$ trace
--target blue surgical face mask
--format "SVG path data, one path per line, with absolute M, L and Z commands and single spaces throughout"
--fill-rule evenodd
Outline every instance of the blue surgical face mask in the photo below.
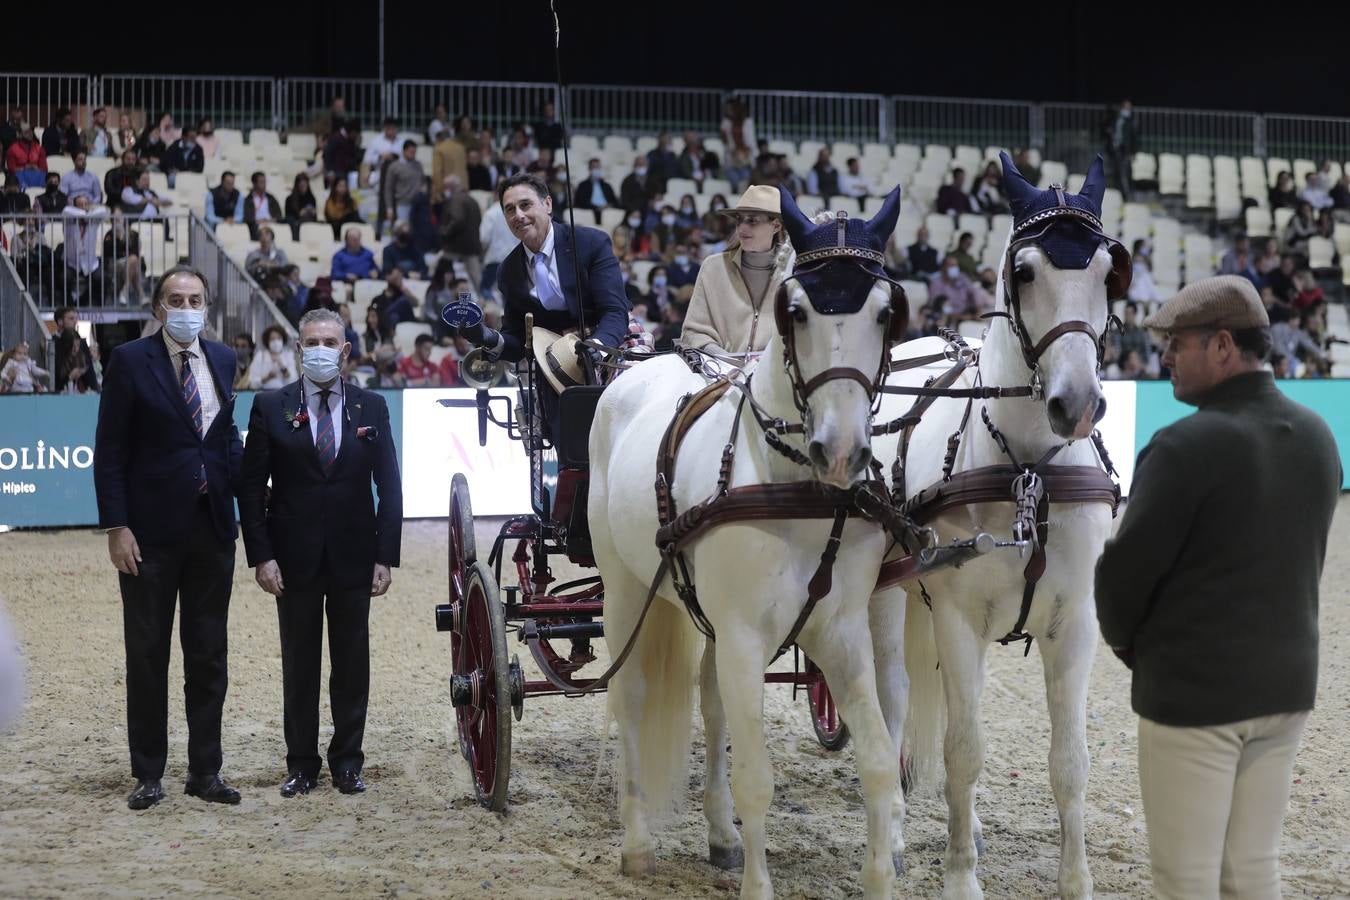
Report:
M 674 257 L 674 263 L 679 266 L 683 267 L 689 265 L 689 256 L 681 254 Z
M 302 367 L 305 375 L 318 384 L 326 384 L 336 379 L 340 372 L 340 365 L 341 353 L 339 349 L 323 346 L 303 347 L 302 354 Z
M 667 282 L 667 276 L 663 275 L 660 275 L 653 277 L 652 282 L 653 287 L 658 289 L 666 286 Z
M 199 309 L 175 309 L 166 307 L 165 329 L 176 342 L 182 345 L 187 345 L 193 342 L 204 327 L 204 311 Z
M 628 225 L 632 228 L 637 229 L 641 224 L 641 217 L 630 217 L 627 221 Z
M 948 279 L 954 280 L 958 278 L 960 274 L 959 266 L 949 266 L 946 270 L 946 275 Z

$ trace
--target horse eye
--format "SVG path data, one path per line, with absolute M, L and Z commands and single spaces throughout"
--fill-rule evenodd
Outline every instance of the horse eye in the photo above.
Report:
M 803 323 L 807 320 L 807 316 L 803 308 L 798 304 L 795 303 L 790 306 L 789 311 L 795 321 L 799 323 Z
M 1035 277 L 1035 271 L 1030 265 L 1024 264 L 1019 264 L 1015 270 L 1015 276 L 1020 283 L 1028 284 L 1034 281 Z

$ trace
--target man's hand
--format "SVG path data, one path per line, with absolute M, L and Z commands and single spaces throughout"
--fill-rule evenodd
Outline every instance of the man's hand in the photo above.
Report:
M 388 590 L 391 585 L 391 576 L 389 567 L 383 564 L 375 563 L 373 574 L 371 588 L 371 597 L 383 596 Z
M 133 576 L 139 576 L 138 565 L 142 560 L 138 545 L 129 527 L 122 527 L 108 532 L 109 555 L 110 559 L 119 572 Z
M 269 560 L 257 565 L 255 572 L 255 580 L 262 589 L 268 593 L 280 597 L 284 592 L 284 586 L 278 564 L 273 560 Z

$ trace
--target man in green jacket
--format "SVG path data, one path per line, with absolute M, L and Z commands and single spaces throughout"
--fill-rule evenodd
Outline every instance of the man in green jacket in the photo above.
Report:
M 1096 567 L 1096 602 L 1104 639 L 1132 671 L 1132 706 L 1139 715 L 1139 770 L 1156 895 L 1167 898 L 1224 897 L 1278 898 L 1278 852 L 1294 757 L 1315 696 L 1318 647 L 1318 585 L 1343 473 L 1333 436 L 1321 417 L 1284 397 L 1263 365 L 1271 345 L 1268 316 L 1252 283 L 1239 276 L 1220 276 L 1191 283 L 1143 323 L 1165 337 L 1163 364 L 1171 370 L 1175 397 L 1199 410 L 1159 432 L 1140 453 L 1126 514 Z

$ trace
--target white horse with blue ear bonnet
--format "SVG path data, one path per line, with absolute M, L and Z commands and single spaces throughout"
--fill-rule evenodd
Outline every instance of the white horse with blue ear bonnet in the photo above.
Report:
M 881 269 L 882 251 L 899 215 L 898 187 L 871 221 L 844 218 L 817 226 L 806 219 L 786 191 L 781 196 L 784 222 L 798 254 L 798 269 L 772 302 L 776 330 L 760 360 L 733 377 L 744 386 L 689 399 L 687 408 L 710 405 L 684 432 L 666 502 L 656 499 L 653 482 L 677 405 L 706 386 L 678 355 L 665 355 L 634 365 L 604 391 L 592 426 L 589 514 L 594 556 L 604 582 L 606 631 L 611 647 L 622 647 L 641 624 L 631 655 L 610 682 L 610 708 L 619 725 L 623 872 L 646 875 L 657 867 L 650 821 L 683 792 L 700 638 L 653 539 L 672 507 L 682 516 L 704 502 L 744 487 L 810 482 L 803 494 L 831 497 L 869 477 L 873 401 L 892 342 L 904 329 L 903 297 Z M 889 538 L 878 525 L 855 518 L 803 518 L 732 521 L 693 541 L 683 550 L 701 614 L 717 636 L 703 652 L 701 682 L 708 769 L 704 797 L 712 862 L 731 868 L 743 859 L 742 897 L 766 897 L 773 893 L 766 862 L 765 816 L 773 795 L 773 777 L 765 749 L 762 674 L 776 651 L 800 623 L 809 584 L 815 593 L 826 546 L 838 545 L 831 579 L 795 639 L 823 671 L 854 738 L 869 830 L 862 884 L 868 897 L 888 896 L 894 877 L 890 848 L 891 800 L 899 773 L 877 695 L 867 608 Z M 727 790 L 727 728 L 735 751 Z M 732 795 L 743 832 L 733 822 Z
M 1080 193 L 1036 189 L 1002 153 L 1004 183 L 1015 214 L 996 291 L 998 303 L 977 359 L 950 386 L 1019 388 L 1026 396 L 998 399 L 937 399 L 904 444 L 891 437 L 876 439 L 873 452 L 893 472 L 904 470 L 900 492 L 916 504 L 963 483 L 961 474 L 993 466 L 1018 466 L 989 501 L 928 506 L 942 540 L 985 532 L 1007 536 L 1018 518 L 1013 490 L 1022 487 L 1022 538 L 1037 538 L 1041 549 L 1028 560 L 997 553 L 906 585 L 908 601 L 895 589 L 875 595 L 872 610 L 880 695 L 898 753 L 903 723 L 905 760 L 916 783 L 933 782 L 937 766 L 938 738 L 943 737 L 949 834 L 944 877 L 944 897 L 982 897 L 975 870 L 981 826 L 974 812 L 974 788 L 985 759 L 979 703 L 989 645 L 1000 638 L 1035 639 L 1044 665 L 1051 724 L 1050 779 L 1061 822 L 1060 896 L 1073 899 L 1092 895 L 1083 831 L 1083 805 L 1089 763 L 1085 735 L 1086 690 L 1097 641 L 1092 571 L 1108 535 L 1113 512 L 1112 485 L 1100 472 L 1099 450 L 1089 438 L 1106 409 L 1099 379 L 1102 341 L 1109 321 L 1108 302 L 1128 287 L 1129 253 L 1101 230 L 1100 211 L 1105 185 L 1100 157 L 1093 163 Z M 959 352 L 937 337 L 908 342 L 895 351 L 896 360 L 937 354 L 941 362 L 892 373 L 887 385 L 917 386 L 951 371 Z M 887 396 L 879 418 L 887 421 L 908 410 L 909 401 Z M 1013 485 L 1012 476 L 1029 467 L 1045 477 L 1038 496 L 1028 479 Z M 895 797 L 895 851 L 902 852 L 903 795 Z M 1090 491 L 1060 490 L 1055 474 L 1080 476 Z M 998 710 L 999 715 L 1022 715 L 1024 710 Z

